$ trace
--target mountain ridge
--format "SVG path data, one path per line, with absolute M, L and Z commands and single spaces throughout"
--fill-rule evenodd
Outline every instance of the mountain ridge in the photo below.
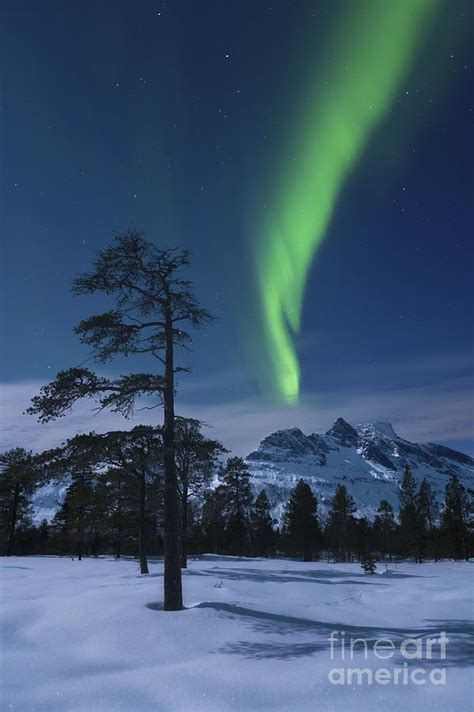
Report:
M 433 487 L 438 501 L 442 501 L 446 482 L 451 474 L 456 474 L 466 487 L 474 488 L 474 457 L 435 443 L 416 444 L 400 437 L 387 421 L 371 421 L 354 426 L 339 417 L 324 434 L 313 433 L 306 435 L 297 427 L 271 432 L 245 459 L 252 478 L 252 486 L 256 493 L 265 487 L 272 505 L 274 518 L 281 520 L 284 506 L 296 482 L 301 478 L 309 483 L 318 499 L 320 512 L 325 516 L 337 484 L 344 484 L 357 503 L 357 516 L 373 517 L 381 499 L 387 499 L 398 511 L 398 492 L 405 464 L 408 464 L 417 482 L 426 477 Z M 34 520 L 38 523 L 43 519 L 51 520 L 63 501 L 68 481 L 61 483 L 51 482 L 40 488 L 32 497 Z
M 358 516 L 373 517 L 381 499 L 387 499 L 398 511 L 398 493 L 404 469 L 407 464 L 418 484 L 425 476 L 432 485 L 438 502 L 443 500 L 445 485 L 451 475 L 457 475 L 466 487 L 474 488 L 474 458 L 445 446 L 434 443 L 414 443 L 399 436 L 388 421 L 371 421 L 353 426 L 340 416 L 324 434 L 313 433 L 306 435 L 297 427 L 275 431 L 264 438 L 256 449 L 247 455 L 245 459 L 252 476 L 254 490 L 267 489 L 276 519 L 280 519 L 284 505 L 297 480 L 302 478 L 309 483 L 318 499 L 323 515 L 327 511 L 337 484 L 345 484 L 349 492 L 355 499 Z

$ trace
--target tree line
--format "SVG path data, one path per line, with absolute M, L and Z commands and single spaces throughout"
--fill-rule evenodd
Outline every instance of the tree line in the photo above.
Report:
M 225 448 L 217 441 L 205 437 L 201 423 L 193 419 L 176 418 L 176 462 L 179 502 L 179 551 L 181 568 L 187 568 L 188 556 L 199 556 L 205 552 L 243 556 L 292 556 L 308 561 L 321 558 L 336 562 L 360 561 L 370 569 L 370 561 L 412 558 L 420 563 L 426 559 L 469 559 L 474 546 L 472 493 L 453 475 L 446 484 L 444 504 L 439 506 L 429 482 L 425 478 L 418 487 L 407 465 L 399 492 L 400 509 L 397 513 L 386 499 L 380 502 L 373 520 L 355 516 L 356 506 L 345 485 L 338 484 L 325 515 L 321 514 L 317 499 L 309 484 L 302 479 L 298 481 L 283 509 L 280 523 L 273 517 L 271 504 L 265 488 L 255 495 L 246 463 L 240 457 L 229 457 L 224 464 Z M 0 523 L 3 545 L 2 554 L 57 554 L 80 558 L 103 554 L 136 556 L 142 574 L 148 573 L 148 556 L 163 556 L 165 519 L 163 437 L 160 427 L 136 426 L 130 430 L 75 436 L 59 448 L 36 455 L 17 448 L 0 455 Z M 31 496 L 37 487 L 50 481 L 68 483 L 65 496 L 52 521 L 33 526 Z

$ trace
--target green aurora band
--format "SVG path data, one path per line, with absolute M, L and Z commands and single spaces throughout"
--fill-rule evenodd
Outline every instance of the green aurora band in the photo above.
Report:
M 437 0 L 366 0 L 362 2 L 348 2 L 343 26 L 331 40 L 331 56 L 335 58 L 323 82 L 319 80 L 307 88 L 307 93 L 313 97 L 291 137 L 292 144 L 286 160 L 281 163 L 282 177 L 273 196 L 272 206 L 256 240 L 258 283 L 270 364 L 269 378 L 272 390 L 282 402 L 293 403 L 298 401 L 300 389 L 300 367 L 293 340 L 300 329 L 305 285 L 312 260 L 325 235 L 343 185 L 360 158 L 372 132 L 388 110 L 395 94 L 408 73 L 437 6 Z

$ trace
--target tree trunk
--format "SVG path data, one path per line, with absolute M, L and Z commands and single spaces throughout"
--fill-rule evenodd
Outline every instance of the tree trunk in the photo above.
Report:
M 7 556 L 11 556 L 13 552 L 15 532 L 16 528 L 16 524 L 20 491 L 20 485 L 15 485 L 14 493 L 11 518 L 9 532 L 7 547 Z
M 181 557 L 181 568 L 187 569 L 187 539 L 188 517 L 188 494 L 187 489 L 185 485 L 183 485 L 183 490 L 181 506 L 181 540 L 180 545 Z
M 146 553 L 146 523 L 145 519 L 146 515 L 145 505 L 146 491 L 145 473 L 143 471 L 140 476 L 139 513 L 138 540 L 138 544 L 140 567 L 141 574 L 148 574 L 149 572 Z
M 164 492 L 164 610 L 169 612 L 183 609 L 179 538 L 179 509 L 175 455 L 174 420 L 174 370 L 173 339 L 173 324 L 169 306 L 165 316 L 165 336 L 166 340 L 165 363 L 165 382 L 163 395 L 164 407 L 163 448 L 164 474 L 165 483 Z
M 82 525 L 83 520 L 82 507 L 80 507 L 78 511 L 79 511 L 79 525 L 78 529 L 77 554 L 78 560 L 81 561 L 83 553 L 83 541 L 84 537 L 83 532 L 83 523 Z
M 84 508 L 82 504 L 78 509 L 78 514 L 79 518 L 78 523 L 78 533 L 77 552 L 78 560 L 81 561 L 82 559 L 84 548 Z M 84 502 L 85 478 L 84 474 L 82 471 L 79 482 L 80 486 L 80 501 Z

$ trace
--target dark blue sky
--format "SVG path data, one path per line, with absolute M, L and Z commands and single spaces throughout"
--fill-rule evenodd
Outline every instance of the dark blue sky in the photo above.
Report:
M 249 217 L 265 196 L 265 184 L 288 133 L 309 52 L 315 52 L 346 10 L 347 2 L 274 1 L 76 2 L 5 0 L 0 3 L 1 103 L 1 155 L 0 226 L 2 241 L 2 380 L 11 390 L 27 381 L 43 382 L 86 357 L 71 329 L 81 318 L 102 308 L 104 303 L 70 295 L 71 278 L 89 265 L 95 252 L 106 246 L 117 232 L 137 227 L 158 244 L 190 246 L 194 254 L 190 275 L 204 304 L 218 316 L 218 322 L 196 338 L 192 373 L 182 387 L 182 399 L 197 411 L 224 415 L 238 430 L 245 418 L 232 422 L 232 414 L 263 412 L 261 429 L 272 426 L 273 405 L 259 392 L 251 356 L 259 347 L 255 276 Z M 472 190 L 473 71 L 468 32 L 473 20 L 469 2 L 444 2 L 414 66 L 341 195 L 325 241 L 316 257 L 307 286 L 302 329 L 297 344 L 302 367 L 302 405 L 276 417 L 276 424 L 326 426 L 336 411 L 350 419 L 392 419 L 405 437 L 440 440 L 472 451 Z

